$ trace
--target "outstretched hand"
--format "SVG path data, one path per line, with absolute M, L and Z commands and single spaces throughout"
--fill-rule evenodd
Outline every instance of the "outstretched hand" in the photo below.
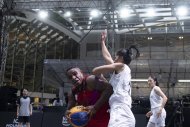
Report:
M 68 116 L 72 113 L 68 110 L 65 111 L 65 116 L 69 122 L 70 117 Z
M 106 31 L 105 31 L 101 33 L 101 37 L 103 43 L 104 41 L 105 43 L 107 35 Z
M 90 118 L 94 116 L 96 114 L 96 110 L 92 104 L 91 106 L 89 106 L 85 107 L 85 109 L 88 113 L 90 117 Z
M 152 114 L 152 112 L 150 111 L 146 114 L 146 118 L 147 116 L 149 118 Z

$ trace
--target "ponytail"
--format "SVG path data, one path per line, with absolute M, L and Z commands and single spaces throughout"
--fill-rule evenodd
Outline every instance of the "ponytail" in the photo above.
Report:
M 117 55 L 122 56 L 123 56 L 124 63 L 128 65 L 130 64 L 131 60 L 138 58 L 140 55 L 139 50 L 135 47 L 137 46 L 131 45 L 130 47 L 126 49 L 122 49 L 117 52 Z
M 138 58 L 140 56 L 140 52 L 139 51 L 135 45 L 131 45 L 129 48 L 128 53 L 129 51 L 129 55 L 133 58 L 131 59 Z M 132 52 L 132 49 L 135 50 L 136 53 Z

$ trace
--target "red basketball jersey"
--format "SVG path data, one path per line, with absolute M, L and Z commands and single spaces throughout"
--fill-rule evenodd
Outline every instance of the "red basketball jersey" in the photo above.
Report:
M 108 102 L 102 106 L 96 113 L 95 115 L 89 122 L 85 127 L 106 127 L 108 126 L 109 118 L 109 111 L 108 113 L 109 106 Z M 76 100 L 79 106 L 80 105 L 87 106 L 94 105 L 99 98 L 100 98 L 101 94 L 101 93 L 95 90 L 91 91 L 87 90 L 83 90 L 83 91 L 77 93 L 76 96 Z

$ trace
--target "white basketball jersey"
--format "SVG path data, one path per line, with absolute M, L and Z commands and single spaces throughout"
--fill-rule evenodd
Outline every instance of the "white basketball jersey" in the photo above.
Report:
M 108 82 L 112 85 L 113 89 L 114 92 L 110 98 L 110 102 L 109 100 L 110 105 L 121 104 L 127 104 L 130 108 L 131 106 L 132 101 L 131 96 L 131 72 L 130 68 L 126 65 L 124 65 L 124 71 L 123 69 L 120 73 L 116 74 L 115 75 L 115 71 L 111 77 L 110 81 Z
M 150 99 L 151 109 L 159 107 L 162 105 L 162 97 L 158 95 L 155 91 L 155 88 L 159 86 L 154 86 L 151 91 L 150 95 Z

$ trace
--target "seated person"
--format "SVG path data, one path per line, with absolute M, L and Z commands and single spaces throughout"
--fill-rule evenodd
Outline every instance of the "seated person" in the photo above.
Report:
M 56 95 L 56 98 L 53 102 L 53 106 L 63 106 L 63 102 L 59 97 L 59 95 Z

